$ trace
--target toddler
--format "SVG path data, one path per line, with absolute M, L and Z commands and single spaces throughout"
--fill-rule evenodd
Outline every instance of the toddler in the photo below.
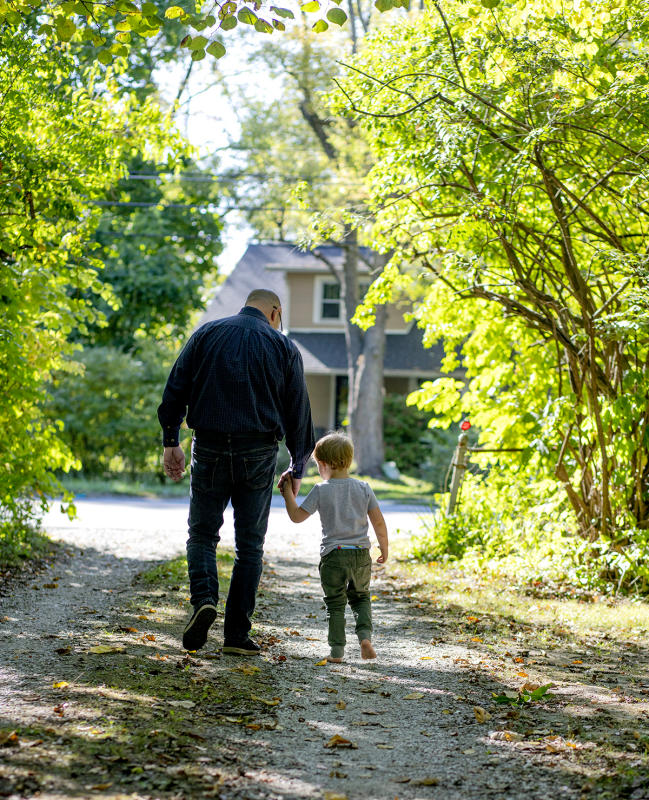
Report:
M 359 639 L 362 659 L 374 659 L 376 653 L 371 641 L 373 631 L 369 585 L 371 574 L 370 540 L 368 534 L 368 516 L 376 535 L 381 553 L 376 562 L 385 563 L 388 557 L 388 536 L 385 521 L 372 490 L 366 482 L 350 477 L 348 473 L 353 457 L 353 446 L 348 437 L 332 432 L 316 442 L 314 455 L 322 481 L 314 486 L 299 507 L 296 502 L 290 479 L 284 481 L 280 487 L 290 519 L 296 523 L 304 522 L 314 511 L 319 511 L 322 528 L 319 571 L 327 609 L 329 654 L 327 661 L 338 663 L 342 661 L 346 642 L 345 629 L 345 607 L 349 601 L 355 620 L 355 631 Z

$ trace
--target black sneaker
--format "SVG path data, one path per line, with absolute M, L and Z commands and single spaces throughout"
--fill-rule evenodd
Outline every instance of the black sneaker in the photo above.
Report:
M 215 620 L 217 613 L 217 607 L 213 604 L 208 602 L 199 606 L 194 612 L 183 632 L 183 647 L 187 650 L 194 651 L 202 647 L 206 642 L 209 629 Z
M 260 646 L 248 637 L 243 643 L 231 643 L 225 642 L 221 651 L 225 654 L 236 654 L 249 656 L 258 655 L 260 654 Z

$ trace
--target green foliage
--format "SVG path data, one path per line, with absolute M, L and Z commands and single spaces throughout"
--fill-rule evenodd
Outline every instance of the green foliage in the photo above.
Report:
M 527 689 L 524 687 L 516 692 L 506 692 L 502 694 L 493 693 L 492 696 L 495 703 L 502 705 L 507 705 L 523 707 L 532 703 L 552 698 L 554 695 L 548 691 L 554 684 L 546 684 L 533 689 Z
M 169 131 L 168 122 L 151 101 L 139 101 L 123 93 L 108 74 L 99 85 L 95 69 L 82 70 L 68 56 L 47 53 L 32 37 L 23 37 L 9 26 L 0 27 L 0 148 L 1 156 L 0 217 L 0 380 L 3 390 L 0 418 L 3 434 L 0 456 L 0 538 L 15 538 L 37 519 L 57 485 L 53 472 L 78 468 L 79 462 L 61 438 L 61 422 L 50 420 L 44 412 L 48 381 L 54 372 L 69 370 L 75 346 L 68 341 L 71 332 L 98 321 L 97 313 L 84 298 L 90 290 L 110 301 L 110 292 L 96 277 L 101 266 L 88 242 L 99 216 L 93 202 L 119 177 L 125 157 L 135 149 L 149 150 L 152 156 L 165 145 L 170 153 L 178 141 Z M 67 78 L 76 75 L 74 87 Z
M 444 490 L 444 481 L 457 441 L 454 433 L 430 428 L 430 414 L 412 405 L 407 405 L 404 396 L 397 394 L 387 394 L 384 400 L 384 427 L 385 457 L 387 461 L 395 461 L 400 471 L 407 474 L 424 475 L 433 485 L 433 491 L 439 492 Z
M 538 480 L 546 482 L 554 503 L 564 496 L 572 508 L 574 531 L 617 552 L 634 551 L 638 531 L 649 526 L 649 431 L 646 399 L 649 394 L 649 327 L 646 307 L 647 161 L 645 147 L 649 118 L 646 65 L 649 28 L 643 4 L 637 0 L 566 8 L 557 2 L 499 3 L 488 12 L 478 0 L 453 1 L 375 33 L 343 84 L 337 108 L 353 114 L 372 140 L 377 163 L 370 177 L 380 246 L 395 250 L 394 262 L 368 294 L 368 306 L 377 291 L 388 296 L 406 274 L 398 266 L 418 263 L 428 275 L 429 288 L 415 315 L 429 343 L 444 341 L 447 369 L 462 365 L 469 381 L 466 387 L 445 378 L 425 385 L 416 397 L 419 406 L 435 414 L 442 428 L 467 415 L 479 426 L 483 446 L 522 448 L 522 452 L 482 456 L 482 463 L 494 465 L 487 482 L 497 473 L 523 489 Z M 639 578 L 643 555 L 637 556 L 634 569 Z
M 222 223 L 213 209 L 218 200 L 215 184 L 187 158 L 178 164 L 179 175 L 170 174 L 138 155 L 129 162 L 129 176 L 122 179 L 109 189 L 102 203 L 104 209 L 93 237 L 98 246 L 94 251 L 104 266 L 99 276 L 102 286 L 111 291 L 111 302 L 104 300 L 101 294 L 90 292 L 87 299 L 102 313 L 101 320 L 80 337 L 84 344 L 116 347 L 126 350 L 137 349 L 144 337 L 167 341 L 184 335 L 191 315 L 203 305 L 201 290 L 216 271 L 216 258 L 222 249 L 220 236 Z
M 74 357 L 75 361 L 81 368 L 72 380 L 62 373 L 54 382 L 49 410 L 52 417 L 61 420 L 65 427 L 63 435 L 71 450 L 80 461 L 85 474 L 118 474 L 125 471 L 133 475 L 159 470 L 160 430 L 156 412 L 173 356 L 161 345 L 146 341 L 138 351 L 126 353 L 116 347 L 106 346 L 89 347 Z
M 186 46 L 196 38 L 190 31 L 207 32 L 201 38 L 205 43 L 193 47 L 194 60 L 204 59 L 206 51 L 218 59 L 226 52 L 220 34 L 235 27 L 236 19 L 251 26 L 259 33 L 271 33 L 275 30 L 285 30 L 280 18 L 293 18 L 293 11 L 272 5 L 263 11 L 269 15 L 269 20 L 261 19 L 255 12 L 261 10 L 260 3 L 252 3 L 254 10 L 246 5 L 245 0 L 225 0 L 212 5 L 184 2 L 166 7 L 162 2 L 143 2 L 138 4 L 129 0 L 85 0 L 79 3 L 72 0 L 50 0 L 38 7 L 38 34 L 58 46 L 69 43 L 89 45 L 95 49 L 95 58 L 101 65 L 110 66 L 118 59 L 130 57 L 131 48 L 137 48 L 140 41 L 160 40 L 165 38 L 178 39 L 181 46 Z M 26 0 L 0 0 L 0 25 L 18 30 L 34 17 L 34 4 Z M 340 0 L 312 0 L 300 6 L 303 14 L 319 14 L 320 18 L 311 26 L 318 34 L 329 28 L 323 17 L 337 11 Z M 376 7 L 380 12 L 399 6 L 407 7 L 407 0 L 378 0 Z M 336 25 L 345 24 L 346 18 L 336 14 Z

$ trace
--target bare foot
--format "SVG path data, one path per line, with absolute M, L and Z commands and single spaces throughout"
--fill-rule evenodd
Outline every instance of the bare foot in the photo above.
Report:
M 376 658 L 376 652 L 371 643 L 370 639 L 365 639 L 360 642 L 361 650 L 361 655 L 363 659 L 372 659 Z
M 342 663 L 343 659 L 344 658 L 338 657 L 327 656 L 325 661 L 332 663 Z

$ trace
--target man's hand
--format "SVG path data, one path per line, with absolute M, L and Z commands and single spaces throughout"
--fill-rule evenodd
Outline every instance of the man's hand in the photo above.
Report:
M 293 495 L 295 499 L 298 494 L 301 483 L 301 479 L 293 477 L 290 469 L 284 472 L 280 477 L 277 486 L 280 491 L 284 496 L 284 488 L 285 484 L 292 486 Z
M 165 474 L 176 482 L 180 481 L 183 477 L 185 472 L 185 457 L 183 449 L 179 446 L 173 447 L 165 447 L 164 450 L 163 462 Z

